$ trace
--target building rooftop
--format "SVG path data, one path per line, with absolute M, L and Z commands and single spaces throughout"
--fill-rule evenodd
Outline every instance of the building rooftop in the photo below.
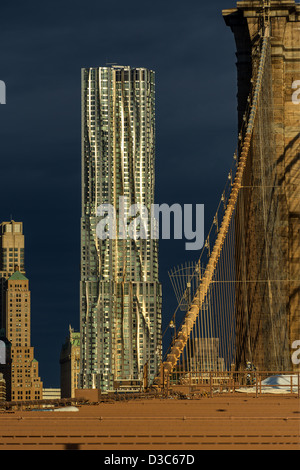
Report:
M 15 271 L 9 279 L 10 280 L 28 280 L 28 278 L 24 276 L 21 272 L 17 271 Z

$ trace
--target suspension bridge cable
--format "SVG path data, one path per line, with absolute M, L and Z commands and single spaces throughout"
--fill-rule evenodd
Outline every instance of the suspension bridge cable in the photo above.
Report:
M 163 362 L 162 367 L 169 375 L 173 370 L 184 351 L 199 315 L 199 312 L 203 311 L 203 306 L 209 294 L 215 275 L 217 266 L 225 243 L 227 243 L 227 237 L 230 227 L 241 187 L 247 161 L 259 103 L 268 45 L 270 32 L 269 22 L 267 20 L 264 25 L 264 31 L 257 75 L 253 89 L 249 96 L 249 117 L 247 118 L 244 135 L 241 141 L 241 149 L 234 180 L 230 179 L 232 186 L 221 224 L 216 237 L 212 250 L 209 255 L 204 274 L 177 334 L 174 342 L 170 348 L 165 361 Z M 211 311 L 208 319 L 211 330 Z M 208 351 L 210 352 L 210 345 L 207 344 Z M 160 382 L 160 376 L 156 379 Z M 199 261 L 198 268 L 201 266 Z

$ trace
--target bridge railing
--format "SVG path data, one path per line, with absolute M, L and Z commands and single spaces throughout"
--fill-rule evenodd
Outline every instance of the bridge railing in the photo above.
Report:
M 246 394 L 257 397 L 268 394 L 279 395 L 295 395 L 300 399 L 300 372 L 264 371 L 244 370 L 242 371 L 188 371 L 176 371 L 171 374 L 168 381 L 165 384 L 164 392 L 168 395 L 174 393 L 178 393 L 192 397 L 197 395 L 211 397 L 219 396 L 222 394 Z

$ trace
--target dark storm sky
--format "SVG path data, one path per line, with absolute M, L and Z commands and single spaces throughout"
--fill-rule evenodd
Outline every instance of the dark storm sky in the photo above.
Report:
M 205 204 L 206 234 L 209 228 L 227 177 L 236 143 L 236 61 L 233 35 L 223 20 L 221 10 L 236 6 L 233 0 L 215 0 L 210 2 L 169 0 L 145 2 L 133 0 L 108 2 L 98 1 L 61 1 L 43 2 L 33 1 L 1 4 L 0 20 L 1 42 L 0 79 L 5 81 L 7 89 L 7 104 L 0 107 L 0 146 L 1 164 L 0 179 L 1 221 L 13 219 L 24 223 L 26 249 L 25 254 L 26 273 L 29 278 L 32 295 L 32 344 L 35 348 L 35 356 L 40 364 L 40 373 L 45 387 L 59 387 L 59 354 L 70 324 L 79 330 L 79 320 L 81 156 L 80 74 L 82 67 L 104 66 L 108 63 L 151 68 L 156 72 L 156 203 L 182 203 Z M 160 278 L 163 285 L 163 325 L 168 324 L 177 305 L 168 276 L 168 270 L 186 260 L 198 259 L 199 252 L 185 252 L 185 241 L 160 241 Z

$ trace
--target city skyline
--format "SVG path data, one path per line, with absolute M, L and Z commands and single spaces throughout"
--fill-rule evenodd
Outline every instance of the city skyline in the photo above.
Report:
M 54 0 L 48 8 L 35 0 L 28 4 L 4 4 L 1 17 L 2 46 L 0 72 L 0 152 L 1 156 L 0 187 L 1 208 L 0 233 L 0 450 L 98 450 L 103 465 L 200 464 L 203 450 L 300 450 L 300 441 L 300 109 L 300 0 L 258 0 L 201 2 L 195 0 L 142 3 L 135 0 L 110 3 L 92 0 L 88 5 L 76 0 L 71 5 Z
M 27 28 L 22 36 L 22 41 L 18 41 L 18 30 L 26 19 L 26 11 L 15 12 L 5 5 L 3 34 L 6 48 L 3 54 L 1 79 L 5 81 L 7 88 L 7 104 L 2 107 L 1 154 L 5 160 L 2 170 L 3 221 L 11 217 L 23 221 L 26 238 L 26 257 L 33 296 L 32 313 L 32 332 L 41 375 L 47 386 L 59 386 L 59 353 L 69 325 L 79 330 L 80 202 L 80 69 L 88 64 L 103 66 L 110 61 L 154 69 L 156 74 L 157 126 L 156 186 L 158 203 L 205 203 L 205 217 L 209 225 L 223 187 L 223 182 L 230 163 L 230 156 L 236 144 L 236 79 L 234 41 L 222 18 L 221 9 L 235 3 L 219 1 L 203 6 L 191 1 L 189 9 L 180 4 L 154 4 L 154 11 L 137 9 L 136 1 L 128 11 L 120 4 L 119 10 L 106 5 L 104 14 L 97 5 L 94 16 L 82 18 L 80 3 L 75 2 L 71 13 L 60 6 L 60 14 L 55 17 L 55 6 L 47 18 L 42 16 L 39 4 L 33 5 L 34 12 L 27 17 Z M 167 273 L 169 269 L 188 257 L 195 260 L 195 253 L 186 251 L 183 241 L 161 240 L 159 254 L 161 278 L 164 290 L 163 307 L 163 330 L 171 319 L 176 301 Z M 18 63 L 23 63 L 23 82 L 19 82 L 15 71 Z M 40 20 L 44 29 L 39 46 L 34 36 L 40 32 Z M 8 40 L 13 21 L 16 32 L 13 42 Z M 8 184 L 9 175 L 14 175 L 15 184 L 13 190 Z M 19 137 L 11 147 L 11 140 L 17 128 Z M 56 300 L 50 296 L 54 285 L 56 289 Z M 111 25 L 121 22 L 123 26 L 116 30 Z M 63 20 L 68 15 L 68 30 Z M 32 61 L 38 65 L 34 71 L 31 65 Z M 214 28 L 218 28 L 218 39 L 214 33 Z M 48 50 L 48 62 L 43 53 Z M 221 138 L 214 139 L 217 131 Z M 52 35 L 54 28 L 59 34 Z

